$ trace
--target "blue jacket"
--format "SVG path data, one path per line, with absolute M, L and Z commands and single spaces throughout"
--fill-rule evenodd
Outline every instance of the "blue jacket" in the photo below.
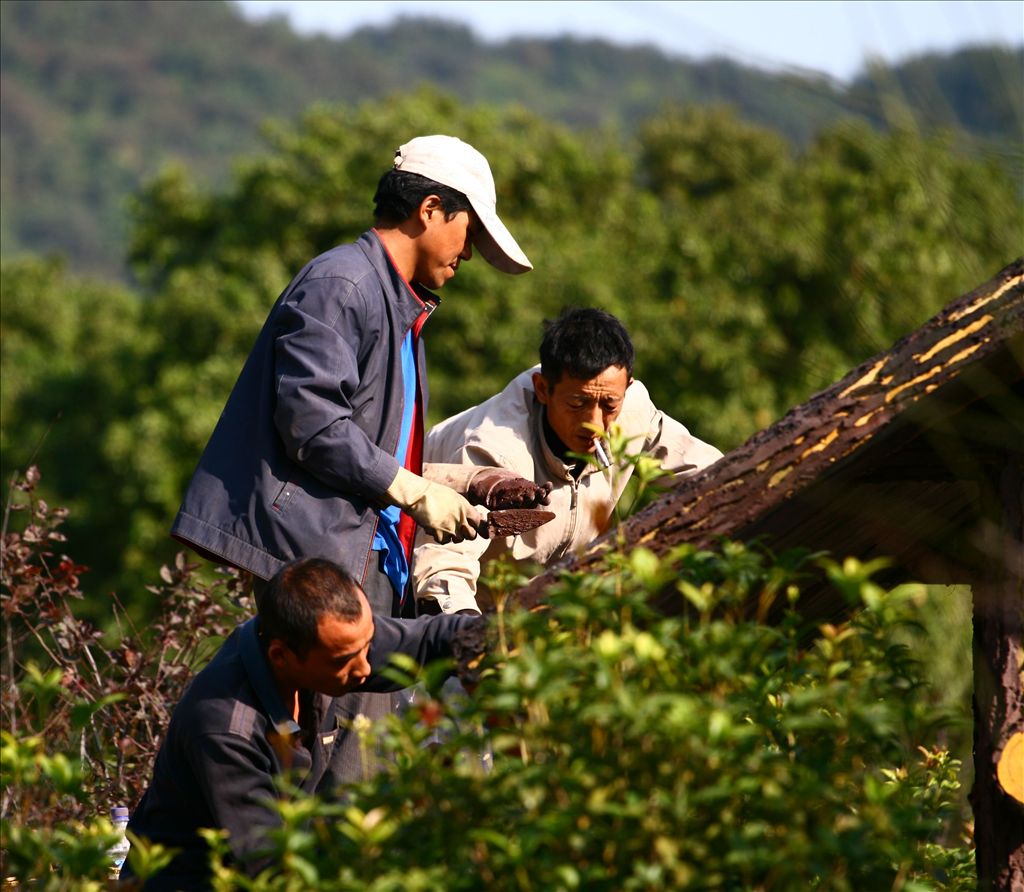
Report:
M 218 563 L 234 565 L 267 580 L 286 562 L 297 557 L 326 557 L 338 563 L 360 581 L 365 580 L 379 508 L 399 466 L 395 456 L 403 408 L 401 343 L 413 325 L 439 303 L 437 296 L 415 284 L 415 295 L 392 264 L 378 236 L 371 229 L 352 244 L 338 246 L 310 261 L 290 283 L 273 307 L 203 453 L 171 530 L 171 535 Z M 421 343 L 416 362 L 426 402 L 424 353 Z

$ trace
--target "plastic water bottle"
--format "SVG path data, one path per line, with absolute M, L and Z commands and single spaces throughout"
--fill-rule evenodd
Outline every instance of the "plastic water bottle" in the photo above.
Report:
M 125 835 L 129 819 L 129 811 L 127 807 L 119 806 L 111 809 L 111 819 L 115 831 L 119 834 L 116 843 L 108 849 L 111 860 L 110 879 L 118 879 L 130 848 L 130 842 Z

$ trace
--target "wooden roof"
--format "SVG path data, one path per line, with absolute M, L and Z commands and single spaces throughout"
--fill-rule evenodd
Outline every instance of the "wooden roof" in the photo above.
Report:
M 644 546 L 659 554 L 684 541 L 706 548 L 722 537 L 746 541 L 763 536 L 775 551 L 798 546 L 829 550 L 836 558 L 890 556 L 896 562 L 885 582 L 907 579 L 939 583 L 968 582 L 991 561 L 1015 561 L 1019 579 L 1021 556 L 1012 541 L 999 538 L 999 474 L 1007 464 L 1024 467 L 1024 261 L 1022 257 L 980 287 L 956 300 L 920 328 L 812 398 L 702 472 L 684 480 L 649 507 L 618 528 L 628 547 Z M 524 606 L 536 606 L 560 569 L 593 569 L 613 542 L 610 534 L 595 541 L 583 553 L 552 568 L 519 593 Z M 827 589 L 804 592 L 803 609 L 822 617 L 838 615 L 844 608 Z

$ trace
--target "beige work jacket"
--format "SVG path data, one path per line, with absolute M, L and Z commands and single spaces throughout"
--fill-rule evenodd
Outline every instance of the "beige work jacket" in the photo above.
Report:
M 552 483 L 549 509 L 557 515 L 551 522 L 520 536 L 466 541 L 440 546 L 419 532 L 414 555 L 413 571 L 416 596 L 420 599 L 436 599 L 444 613 L 466 608 L 479 609 L 476 597 L 481 566 L 502 554 L 541 565 L 541 569 L 578 550 L 609 528 L 614 508 L 632 474 L 632 466 L 602 470 L 588 464 L 577 481 L 570 472 L 572 467 L 553 454 L 543 433 L 543 407 L 534 395 L 532 376 L 539 366 L 520 373 L 498 395 L 436 425 L 425 438 L 424 462 L 506 468 L 539 484 Z M 628 452 L 643 453 L 659 459 L 663 468 L 678 476 L 693 473 L 717 460 L 722 454 L 718 449 L 692 436 L 682 424 L 657 409 L 642 382 L 635 380 L 627 390 L 617 424 L 631 440 Z

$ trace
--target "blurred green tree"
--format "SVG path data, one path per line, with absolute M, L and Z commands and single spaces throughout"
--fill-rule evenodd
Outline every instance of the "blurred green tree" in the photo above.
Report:
M 147 481 L 136 477 L 130 464 L 123 463 L 109 442 L 110 432 L 138 411 L 144 357 L 152 351 L 152 330 L 143 325 L 143 307 L 136 296 L 120 285 L 110 285 L 69 275 L 62 261 L 47 257 L 4 262 L 0 279 L 0 375 L 3 381 L 3 397 L 0 403 L 0 459 L 5 489 L 16 473 L 35 463 L 48 468 L 47 480 L 38 493 L 49 502 L 66 506 L 73 513 L 67 529 L 88 555 L 95 555 L 108 583 L 134 545 L 132 530 L 135 518 L 148 508 Z M 144 453 L 150 444 L 144 439 L 131 444 L 135 452 Z M 154 569 L 148 553 L 142 560 L 151 579 Z
M 5 468 L 23 465 L 49 420 L 63 412 L 38 460 L 56 497 L 74 507 L 100 580 L 129 593 L 173 554 L 167 531 L 183 489 L 267 312 L 292 275 L 314 255 L 355 237 L 372 224 L 372 194 L 393 149 L 416 133 L 448 132 L 476 145 L 492 162 L 502 215 L 536 266 L 523 277 L 502 277 L 477 258 L 441 293 L 442 305 L 427 327 L 432 423 L 489 396 L 536 360 L 542 321 L 569 305 L 597 305 L 622 317 L 638 345 L 637 371 L 660 406 L 703 437 L 728 450 L 893 341 L 1007 263 L 1019 249 L 1019 215 L 1005 201 L 1013 186 L 996 165 L 957 154 L 951 137 L 923 137 L 908 126 L 884 135 L 854 123 L 829 130 L 798 154 L 778 134 L 741 121 L 731 110 L 670 106 L 630 135 L 609 129 L 582 134 L 514 107 L 469 106 L 427 88 L 354 108 L 316 106 L 297 125 L 268 124 L 269 153 L 237 162 L 234 179 L 223 192 L 207 192 L 184 168 L 168 168 L 135 199 L 131 262 L 144 294 L 139 302 L 123 291 L 71 280 L 39 261 L 4 268 L 5 400 L 3 426 Z

